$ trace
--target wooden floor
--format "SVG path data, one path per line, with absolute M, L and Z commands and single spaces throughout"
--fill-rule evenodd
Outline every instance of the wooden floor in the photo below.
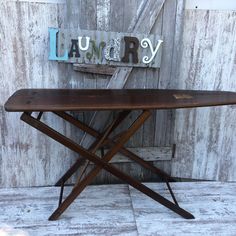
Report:
M 196 219 L 192 220 L 185 220 L 127 185 L 111 185 L 89 186 L 61 217 L 58 221 L 48 221 L 47 218 L 57 206 L 59 188 L 52 187 L 9 189 L 0 189 L 0 236 L 11 235 L 75 235 L 181 235 L 221 235 L 236 235 L 236 183 L 202 182 L 182 182 L 171 184 L 181 207 L 193 213 Z M 163 183 L 150 183 L 145 185 L 147 185 L 167 198 L 169 194 L 166 187 Z M 66 187 L 67 193 L 71 187 Z

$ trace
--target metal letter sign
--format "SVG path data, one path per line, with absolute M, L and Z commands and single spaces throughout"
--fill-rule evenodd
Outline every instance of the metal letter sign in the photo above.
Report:
M 63 61 L 68 63 L 85 64 L 95 64 L 119 66 L 144 67 L 151 67 L 156 68 L 160 67 L 162 45 L 163 41 L 160 36 L 156 35 L 136 34 L 100 31 L 74 30 L 62 30 L 49 28 L 50 47 L 49 56 L 49 60 Z

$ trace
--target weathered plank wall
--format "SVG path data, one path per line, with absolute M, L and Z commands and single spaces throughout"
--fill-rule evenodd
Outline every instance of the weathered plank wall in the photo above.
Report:
M 91 29 L 118 31 L 126 31 L 132 18 L 137 14 L 141 0 L 76 1 L 80 10 L 68 9 L 66 18 L 65 12 L 66 8 L 65 1 L 60 0 L 36 1 L 0 1 L 0 63 L 1 67 L 0 76 L 0 186 L 19 186 L 52 185 L 73 162 L 77 156 L 60 145 L 42 135 L 26 125 L 19 120 L 20 114 L 6 113 L 3 107 L 4 102 L 16 89 L 33 87 L 54 88 L 105 88 L 109 81 L 109 77 L 89 75 L 73 71 L 72 65 L 66 65 L 48 61 L 48 27 L 62 27 L 66 24 L 84 29 Z M 214 89 L 235 91 L 236 83 L 234 79 L 236 72 L 235 60 L 236 42 L 235 30 L 236 13 L 231 11 L 186 10 L 182 46 L 179 43 L 181 15 L 183 1 L 166 0 L 165 5 L 160 14 L 151 33 L 162 34 L 167 46 L 163 48 L 162 68 L 158 70 L 152 69 L 145 70 L 136 68 L 132 73 L 126 85 L 127 88 L 151 88 L 155 87 L 164 88 Z M 227 180 L 236 180 L 236 168 L 235 107 L 220 108 L 205 108 L 188 110 L 176 112 L 174 141 L 173 137 L 173 113 L 168 111 L 158 111 L 131 140 L 128 144 L 129 147 L 168 146 L 173 143 L 177 144 L 176 156 L 172 163 L 172 175 L 187 178 Z M 42 118 L 72 138 L 79 141 L 83 135 L 72 127 L 52 116 L 47 114 Z M 138 178 L 149 180 L 154 179 L 150 173 L 142 171 L 135 164 L 129 164 L 118 166 L 130 172 Z M 96 182 L 110 182 L 115 181 L 109 174 L 102 173 Z M 169 161 L 155 162 L 169 173 L 171 167 Z M 79 119 L 89 122 L 92 116 L 91 112 L 89 115 L 75 114 Z M 180 68 L 178 64 L 181 50 L 183 55 Z M 77 25 L 73 20 L 67 20 L 74 17 L 78 19 Z M 79 12 L 83 14 L 81 18 Z
M 0 186 L 26 186 L 51 184 L 53 179 L 61 174 L 64 170 L 65 166 L 69 166 L 72 160 L 66 156 L 74 156 L 69 151 L 58 144 L 45 137 L 21 122 L 19 118 L 21 114 L 6 113 L 3 107 L 4 103 L 10 94 L 16 90 L 21 88 L 42 87 L 64 88 L 73 86 L 73 79 L 68 80 L 66 74 L 66 65 L 53 63 L 48 61 L 48 24 L 52 27 L 63 27 L 65 6 L 61 4 L 53 4 L 7 1 L 1 1 L 0 6 L 0 13 L 1 17 L 0 24 L 0 65 L 0 126 L 1 130 L 0 141 Z M 54 117 L 47 117 L 48 122 L 60 127 L 65 134 L 71 135 L 74 131 L 68 126 L 60 121 L 55 122 Z M 56 157 L 61 158 L 60 161 Z
M 176 157 L 173 161 L 172 168 L 172 175 L 181 177 L 198 179 L 225 180 L 231 181 L 236 180 L 236 106 L 229 106 L 227 107 L 206 108 L 186 110 L 180 110 L 176 112 L 175 129 L 175 141 L 177 145 L 176 153 Z M 226 90 L 235 92 L 236 88 L 236 11 L 194 10 L 185 10 L 185 20 L 183 37 L 182 58 L 179 75 L 173 85 L 174 88 L 193 89 Z
M 16 90 L 22 88 L 104 88 L 109 81 L 109 77 L 90 75 L 73 71 L 72 65 L 65 65 L 60 63 L 48 61 L 48 27 L 78 26 L 82 29 L 98 30 L 127 31 L 131 21 L 138 14 L 140 3 L 148 1 L 134 0 L 108 0 L 104 1 L 87 0 L 75 1 L 79 8 L 66 9 L 65 1 L 20 1 L 9 1 L 0 2 L 0 53 L 1 57 L 0 84 L 0 125 L 1 129 L 0 142 L 0 186 L 33 186 L 54 184 L 60 176 L 73 162 L 77 157 L 76 155 L 23 123 L 19 120 L 20 114 L 6 113 L 3 106 L 8 97 Z M 176 8 L 180 9 L 183 1 L 166 0 L 157 20 L 151 32 L 163 35 L 166 45 L 163 49 L 162 70 L 151 69 L 145 70 L 136 68 L 132 73 L 125 88 L 166 88 L 170 86 L 171 77 L 173 73 L 171 67 L 173 55 L 177 52 L 173 49 L 175 41 L 174 37 L 176 26 L 175 22 L 176 14 Z M 129 147 L 168 146 L 172 143 L 172 113 L 168 111 L 163 112 L 158 111 L 131 140 L 128 144 Z M 67 135 L 79 141 L 83 134 L 55 117 L 46 114 L 42 117 L 46 122 L 57 128 Z M 152 180 L 153 176 L 148 172 L 143 171 L 132 163 L 125 165 L 121 163 L 121 169 L 127 170 L 135 176 L 141 179 Z M 115 181 L 110 175 L 102 173 L 96 182 L 108 182 Z M 170 161 L 163 161 L 155 163 L 168 172 L 170 172 Z M 83 121 L 89 122 L 93 113 L 85 115 L 81 114 L 73 114 Z M 74 16 L 77 21 L 67 20 Z

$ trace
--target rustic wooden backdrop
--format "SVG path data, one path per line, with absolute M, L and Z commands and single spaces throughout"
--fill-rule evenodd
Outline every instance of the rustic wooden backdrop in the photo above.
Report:
M 126 32 L 133 19 L 140 14 L 140 6 L 149 1 L 135 0 L 82 0 L 54 1 L 24 1 L 18 2 L 8 0 L 0 3 L 0 66 L 0 126 L 1 130 L 0 141 L 0 186 L 33 186 L 54 184 L 60 176 L 73 162 L 77 158 L 75 154 L 29 127 L 19 120 L 20 114 L 6 113 L 3 107 L 5 100 L 16 90 L 22 88 L 105 88 L 109 82 L 109 77 L 86 74 L 74 71 L 72 66 L 48 61 L 48 27 L 80 27 L 81 29 L 121 31 Z M 166 0 L 164 5 L 150 33 L 162 34 L 166 43 L 163 49 L 162 65 L 160 70 L 152 69 L 137 69 L 133 70 L 125 86 L 127 88 L 176 88 L 234 90 L 236 86 L 233 77 L 235 77 L 235 12 L 227 11 L 185 10 L 183 15 L 183 1 Z M 236 180 L 235 141 L 235 107 L 207 109 L 209 108 L 193 109 L 174 113 L 170 111 L 158 111 L 130 141 L 127 146 L 134 148 L 139 152 L 148 153 L 145 157 L 166 171 L 178 177 L 205 179 Z M 84 134 L 76 131 L 70 126 L 53 116 L 46 114 L 43 119 L 79 142 Z M 133 163 L 119 163 L 119 169 L 128 170 L 134 176 L 143 180 L 155 180 L 156 178 Z M 117 181 L 104 171 L 95 182 L 113 182 Z M 74 115 L 88 123 L 93 114 L 86 115 L 80 113 Z M 173 142 L 177 144 L 175 158 L 171 160 Z M 181 30 L 182 17 L 185 21 L 183 34 Z
M 194 89 L 221 90 L 236 91 L 236 11 L 212 10 L 186 10 L 185 13 L 182 52 L 182 58 L 177 79 L 173 84 L 174 87 L 184 89 Z M 236 106 L 228 106 L 226 107 L 205 108 L 180 111 L 176 113 L 175 127 L 176 157 L 173 161 L 172 166 L 172 175 L 188 178 L 230 181 L 236 181 Z

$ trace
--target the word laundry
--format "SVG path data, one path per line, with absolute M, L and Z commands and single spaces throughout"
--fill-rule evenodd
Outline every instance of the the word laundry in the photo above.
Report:
M 162 39 L 158 36 L 150 35 L 150 37 L 142 37 L 142 35 L 128 35 L 123 33 L 96 31 L 83 31 L 77 32 L 77 37 L 65 31 L 63 32 L 59 32 L 59 29 L 49 28 L 50 47 L 49 56 L 49 60 L 66 61 L 64 62 L 77 63 L 102 64 L 124 65 L 124 63 L 130 66 L 153 67 L 159 67 L 160 65 Z M 63 33 L 65 41 L 63 51 L 58 39 L 58 34 Z M 63 55 L 61 56 L 57 55 L 59 51 Z

